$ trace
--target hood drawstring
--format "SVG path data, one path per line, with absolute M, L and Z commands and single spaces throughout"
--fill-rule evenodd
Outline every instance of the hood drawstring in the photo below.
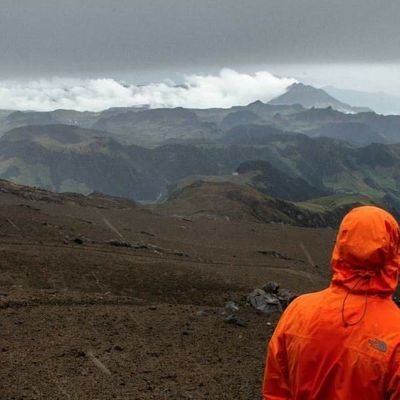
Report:
M 342 320 L 344 327 L 353 326 L 357 325 L 358 324 L 362 321 L 366 314 L 367 308 L 368 299 L 368 295 L 370 283 L 371 276 L 360 276 L 356 283 L 355 284 L 351 289 L 349 289 L 343 301 L 342 308 L 341 312 Z M 359 319 L 353 322 L 351 321 L 346 321 L 345 314 L 345 305 L 348 298 L 350 294 L 352 294 L 359 284 L 363 279 L 367 279 L 368 280 L 368 284 L 367 288 L 365 292 L 365 296 L 364 309 Z

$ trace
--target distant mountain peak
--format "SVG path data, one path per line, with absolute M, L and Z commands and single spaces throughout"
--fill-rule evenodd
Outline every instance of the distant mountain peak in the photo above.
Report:
M 249 106 L 262 106 L 266 104 L 264 103 L 260 100 L 257 100 L 251 103 L 249 103 Z
M 354 112 L 369 111 L 369 109 L 351 106 L 338 100 L 322 89 L 316 88 L 310 85 L 306 85 L 300 82 L 292 84 L 288 87 L 286 92 L 280 96 L 270 101 L 268 104 L 273 105 L 290 105 L 299 104 L 306 108 L 325 108 L 330 107 L 338 111 L 356 113 Z
M 300 90 L 321 91 L 323 92 L 323 90 L 313 87 L 314 86 L 304 84 L 300 82 L 295 82 L 288 87 L 288 89 L 292 91 L 296 90 Z

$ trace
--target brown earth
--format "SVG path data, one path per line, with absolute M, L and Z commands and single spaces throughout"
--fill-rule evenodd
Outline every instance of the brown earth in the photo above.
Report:
M 204 217 L 193 219 L 155 215 L 124 200 L 98 197 L 85 198 L 73 195 L 57 195 L 0 182 L 0 399 L 259 399 L 266 344 L 274 328 L 278 315 L 262 315 L 245 305 L 246 294 L 270 280 L 277 280 L 282 287 L 297 293 L 319 289 L 327 284 L 329 277 L 328 263 L 335 232 L 330 229 L 307 229 L 278 224 L 265 224 L 227 221 Z M 244 326 L 225 323 L 225 303 L 232 299 L 240 304 L 238 317 Z

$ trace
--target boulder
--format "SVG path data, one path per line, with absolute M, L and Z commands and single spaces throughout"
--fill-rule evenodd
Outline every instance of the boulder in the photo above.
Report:
M 292 293 L 285 289 L 281 289 L 279 283 L 274 281 L 270 281 L 265 284 L 262 289 L 255 289 L 248 295 L 247 299 L 248 303 L 252 305 L 256 309 L 262 312 L 267 313 L 278 312 L 282 312 L 296 296 Z
M 267 293 L 261 289 L 254 289 L 248 296 L 247 300 L 254 308 L 262 312 L 267 313 L 278 312 L 282 312 L 283 310 L 282 306 L 278 298 L 273 294 Z

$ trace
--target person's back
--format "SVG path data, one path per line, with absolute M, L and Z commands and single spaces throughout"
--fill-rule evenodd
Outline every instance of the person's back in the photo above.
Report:
M 395 220 L 386 212 L 375 207 L 361 207 L 355 209 L 346 216 L 341 226 L 332 259 L 333 277 L 330 287 L 324 291 L 301 296 L 290 305 L 283 315 L 269 344 L 263 387 L 263 400 L 368 400 L 400 399 L 400 311 L 391 298 L 397 285 L 399 270 L 399 228 Z

